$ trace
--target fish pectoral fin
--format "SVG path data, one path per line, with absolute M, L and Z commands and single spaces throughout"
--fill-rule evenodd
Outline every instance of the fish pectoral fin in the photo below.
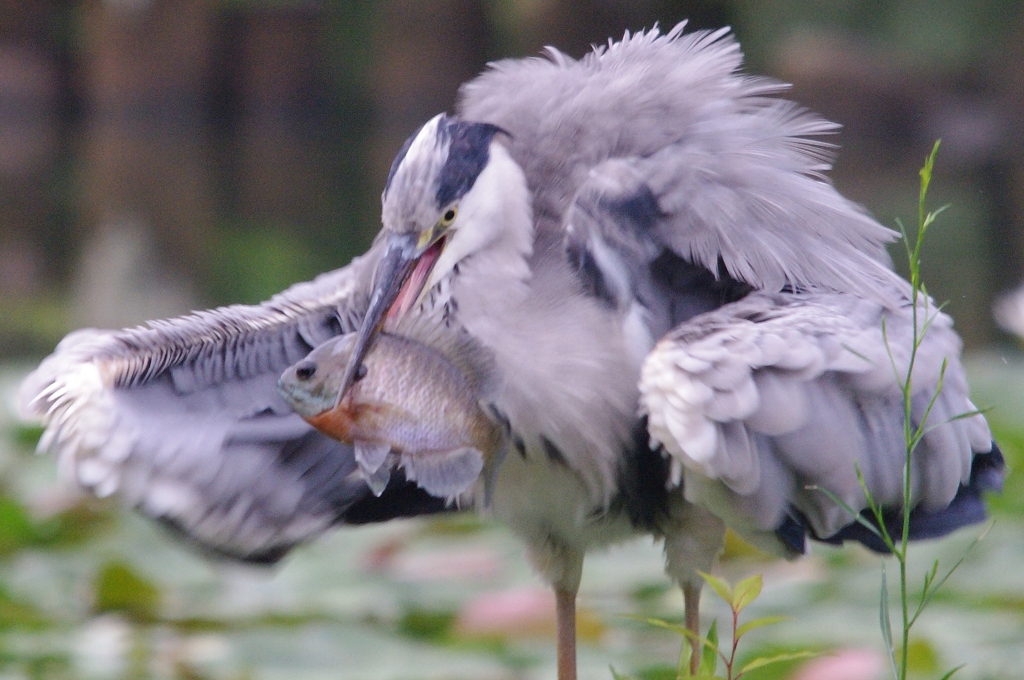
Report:
M 364 473 L 371 474 L 377 472 L 383 464 L 391 450 L 390 445 L 385 443 L 376 443 L 356 440 L 354 443 L 354 453 L 356 461 L 360 468 Z
M 361 470 L 360 474 L 366 482 L 371 491 L 376 497 L 380 497 L 386 488 L 390 480 L 391 472 L 390 466 L 382 466 L 372 473 L 368 473 Z
M 392 448 L 387 444 L 376 443 L 361 441 L 355 441 L 354 446 L 354 455 L 361 475 L 375 496 L 380 497 L 390 480 L 391 470 L 391 465 L 384 464 Z
M 484 458 L 482 452 L 472 446 L 445 451 L 431 451 L 414 455 L 404 454 L 401 459 L 407 478 L 432 495 L 441 498 L 454 498 L 471 487 L 479 477 L 484 467 Z

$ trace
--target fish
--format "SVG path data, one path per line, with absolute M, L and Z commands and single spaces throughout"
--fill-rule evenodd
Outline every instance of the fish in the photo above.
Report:
M 495 473 L 507 449 L 508 432 L 491 403 L 502 387 L 492 356 L 463 330 L 413 323 L 382 331 L 357 373 L 355 382 L 343 397 L 339 394 L 344 371 L 355 344 L 356 333 L 339 336 L 316 347 L 304 358 L 284 371 L 278 381 L 278 390 L 290 407 L 318 431 L 353 446 L 359 472 L 375 495 L 381 496 L 396 468 L 402 468 L 407 479 L 432 495 L 454 501 L 483 477 L 485 499 L 489 498 Z

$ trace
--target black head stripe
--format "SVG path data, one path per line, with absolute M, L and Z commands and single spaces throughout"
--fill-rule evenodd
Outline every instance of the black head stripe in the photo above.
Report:
M 422 125 L 415 130 L 412 135 L 408 137 L 400 148 L 395 157 L 389 171 L 383 193 L 386 197 L 398 168 L 406 156 L 414 139 L 419 135 L 423 127 Z
M 449 144 L 449 153 L 446 161 L 439 174 L 436 195 L 437 206 L 442 209 L 469 191 L 488 162 L 490 144 L 496 134 L 504 132 L 501 128 L 491 124 L 465 122 L 453 117 L 446 117 L 439 123 L 438 134 L 438 142 Z

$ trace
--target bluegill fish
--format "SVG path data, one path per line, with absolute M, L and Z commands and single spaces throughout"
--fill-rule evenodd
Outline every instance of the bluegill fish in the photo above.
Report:
M 355 334 L 341 336 L 316 347 L 307 357 L 287 369 L 278 380 L 279 391 L 296 412 L 321 432 L 354 446 L 357 465 L 374 493 L 382 493 L 395 466 L 402 466 L 407 477 L 430 494 L 451 499 L 471 488 L 484 471 L 487 490 L 505 447 L 505 430 L 484 409 L 483 403 L 494 395 L 499 387 L 491 357 L 462 331 L 405 324 L 405 328 L 380 334 L 349 391 L 339 400 L 342 377 L 355 343 Z

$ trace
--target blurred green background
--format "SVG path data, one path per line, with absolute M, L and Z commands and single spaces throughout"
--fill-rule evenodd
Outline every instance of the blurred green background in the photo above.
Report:
M 209 565 L 115 505 L 78 499 L 55 482 L 52 462 L 30 455 L 35 433 L 15 422 L 11 405 L 17 381 L 68 330 L 85 325 L 118 327 L 220 304 L 259 301 L 289 284 L 342 265 L 367 247 L 379 227 L 379 196 L 393 153 L 422 120 L 453 106 L 458 86 L 498 57 L 535 55 L 548 43 L 576 56 L 624 31 L 690 18 L 690 28 L 732 26 L 747 55 L 748 70 L 793 83 L 791 97 L 844 126 L 833 181 L 886 225 L 915 221 L 918 170 L 935 138 L 943 138 L 930 203 L 949 204 L 926 247 L 923 276 L 933 297 L 946 301 L 966 342 L 976 401 L 986 407 L 1011 460 L 1024 462 L 1024 369 L 1014 340 L 996 330 L 989 313 L 992 298 L 1024 277 L 1024 4 L 1017 0 L 412 0 L 370 1 L 123 0 L 0 0 L 0 615 L 0 678 L 553 678 L 553 652 L 535 582 L 506 532 L 469 521 L 400 524 L 336 533 L 269 574 Z M 1015 678 L 1024 667 L 1023 486 L 1014 474 L 996 510 L 997 526 L 970 557 L 923 627 L 913 654 L 920 677 L 940 677 L 937 669 L 968 662 L 958 678 Z M 738 548 L 724 566 L 730 577 L 764 570 L 767 586 L 760 613 L 784 613 L 797 619 L 765 634 L 756 650 L 845 650 L 877 663 L 878 560 L 856 550 L 825 551 L 792 565 L 755 563 Z M 641 542 L 589 560 L 582 595 L 589 622 L 581 659 L 585 677 L 610 678 L 609 663 L 633 677 L 664 678 L 679 641 L 623 617 L 634 613 L 678 617 L 680 597 L 665 586 L 657 549 Z M 971 535 L 921 549 L 923 567 L 936 555 L 952 563 Z M 504 620 L 496 633 L 466 620 L 475 605 Z M 793 667 L 756 677 L 804 677 Z M 519 607 L 527 623 L 507 624 Z

